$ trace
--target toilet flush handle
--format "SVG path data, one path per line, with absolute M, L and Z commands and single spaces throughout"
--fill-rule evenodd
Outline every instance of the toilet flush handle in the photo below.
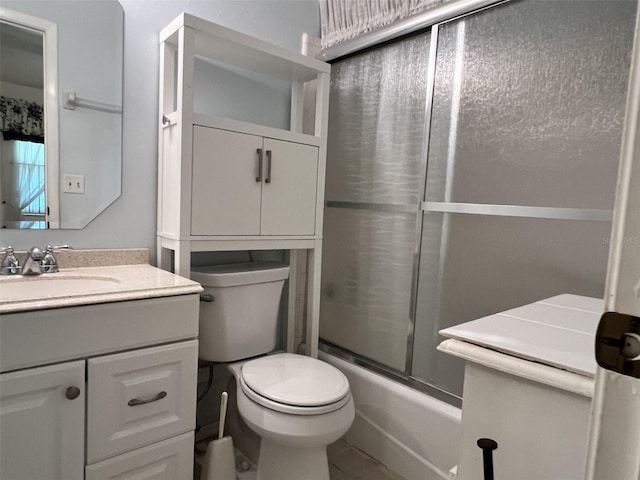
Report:
M 207 303 L 213 302 L 215 301 L 215 297 L 211 294 L 205 293 L 201 293 L 200 296 L 200 301 L 205 302 L 209 302 Z

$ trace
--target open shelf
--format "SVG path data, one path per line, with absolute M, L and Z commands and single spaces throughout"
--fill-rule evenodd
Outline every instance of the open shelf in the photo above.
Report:
M 184 26 L 197 30 L 194 46 L 194 54 L 243 69 L 251 71 L 277 79 L 292 82 L 307 82 L 315 79 L 318 73 L 330 73 L 330 66 L 326 63 L 315 59 L 263 41 L 194 16 L 183 13 L 160 32 L 160 41 L 164 41 L 177 46 L 179 29 Z

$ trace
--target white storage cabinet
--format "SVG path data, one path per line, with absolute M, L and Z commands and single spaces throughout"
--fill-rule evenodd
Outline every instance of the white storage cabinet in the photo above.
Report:
M 207 127 L 194 126 L 192 205 L 191 235 L 313 235 L 315 229 L 316 195 L 318 171 L 318 147 Z
M 265 42 L 196 17 L 183 13 L 160 32 L 160 68 L 158 190 L 158 266 L 186 277 L 190 276 L 191 252 L 258 250 L 306 250 L 308 254 L 307 283 L 307 352 L 317 357 L 320 277 L 330 66 L 324 62 Z M 196 109 L 208 110 L 200 103 L 194 105 L 195 57 L 211 64 L 225 66 L 231 73 L 244 72 L 245 77 L 290 86 L 290 104 L 278 111 L 290 110 L 289 129 L 236 120 L 244 116 L 212 116 Z M 314 81 L 316 88 L 313 132 L 303 132 L 304 98 L 305 84 Z M 295 319 L 295 280 L 289 283 L 288 319 Z M 294 326 L 291 320 L 287 332 L 287 351 L 294 351 Z M 289 255 L 292 280 L 297 276 L 296 255 Z M 210 75 L 202 84 L 216 85 L 215 73 Z

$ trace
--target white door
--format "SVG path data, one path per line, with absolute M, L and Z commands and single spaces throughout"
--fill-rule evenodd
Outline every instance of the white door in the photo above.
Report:
M 235 132 L 198 126 L 194 126 L 193 137 L 193 157 L 191 215 L 191 235 L 260 235 L 260 209 L 262 182 L 260 175 L 260 154 L 257 150 L 262 149 L 262 137 Z
M 618 181 L 605 296 L 605 310 L 623 315 L 614 316 L 613 320 L 626 320 L 618 323 L 625 328 L 622 332 L 640 333 L 640 323 L 637 319 L 640 315 L 640 41 L 638 25 L 640 10 L 636 22 L 636 32 L 622 146 L 622 150 Z M 636 338 L 636 343 L 628 342 L 631 348 L 627 351 L 614 352 L 614 362 L 608 366 L 614 367 L 619 365 L 624 374 L 598 367 L 592 409 L 586 479 L 591 480 L 617 479 L 624 480 L 640 480 L 640 386 L 640 378 L 636 378 L 640 371 L 640 357 L 633 358 L 639 346 Z
M 264 142 L 265 156 L 265 176 L 262 191 L 261 235 L 313 235 L 315 230 L 316 194 L 317 185 L 318 147 L 265 138 Z
M 0 479 L 5 480 L 82 480 L 84 475 L 85 364 L 83 360 L 53 366 L 29 369 L 0 375 Z

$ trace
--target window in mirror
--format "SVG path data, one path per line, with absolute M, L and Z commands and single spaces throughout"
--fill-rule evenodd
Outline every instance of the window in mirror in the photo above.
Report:
M 3 228 L 9 226 L 21 228 L 38 229 L 46 228 L 45 173 L 45 163 L 44 144 L 30 141 L 12 140 L 3 140 L 2 165 L 2 184 Z

